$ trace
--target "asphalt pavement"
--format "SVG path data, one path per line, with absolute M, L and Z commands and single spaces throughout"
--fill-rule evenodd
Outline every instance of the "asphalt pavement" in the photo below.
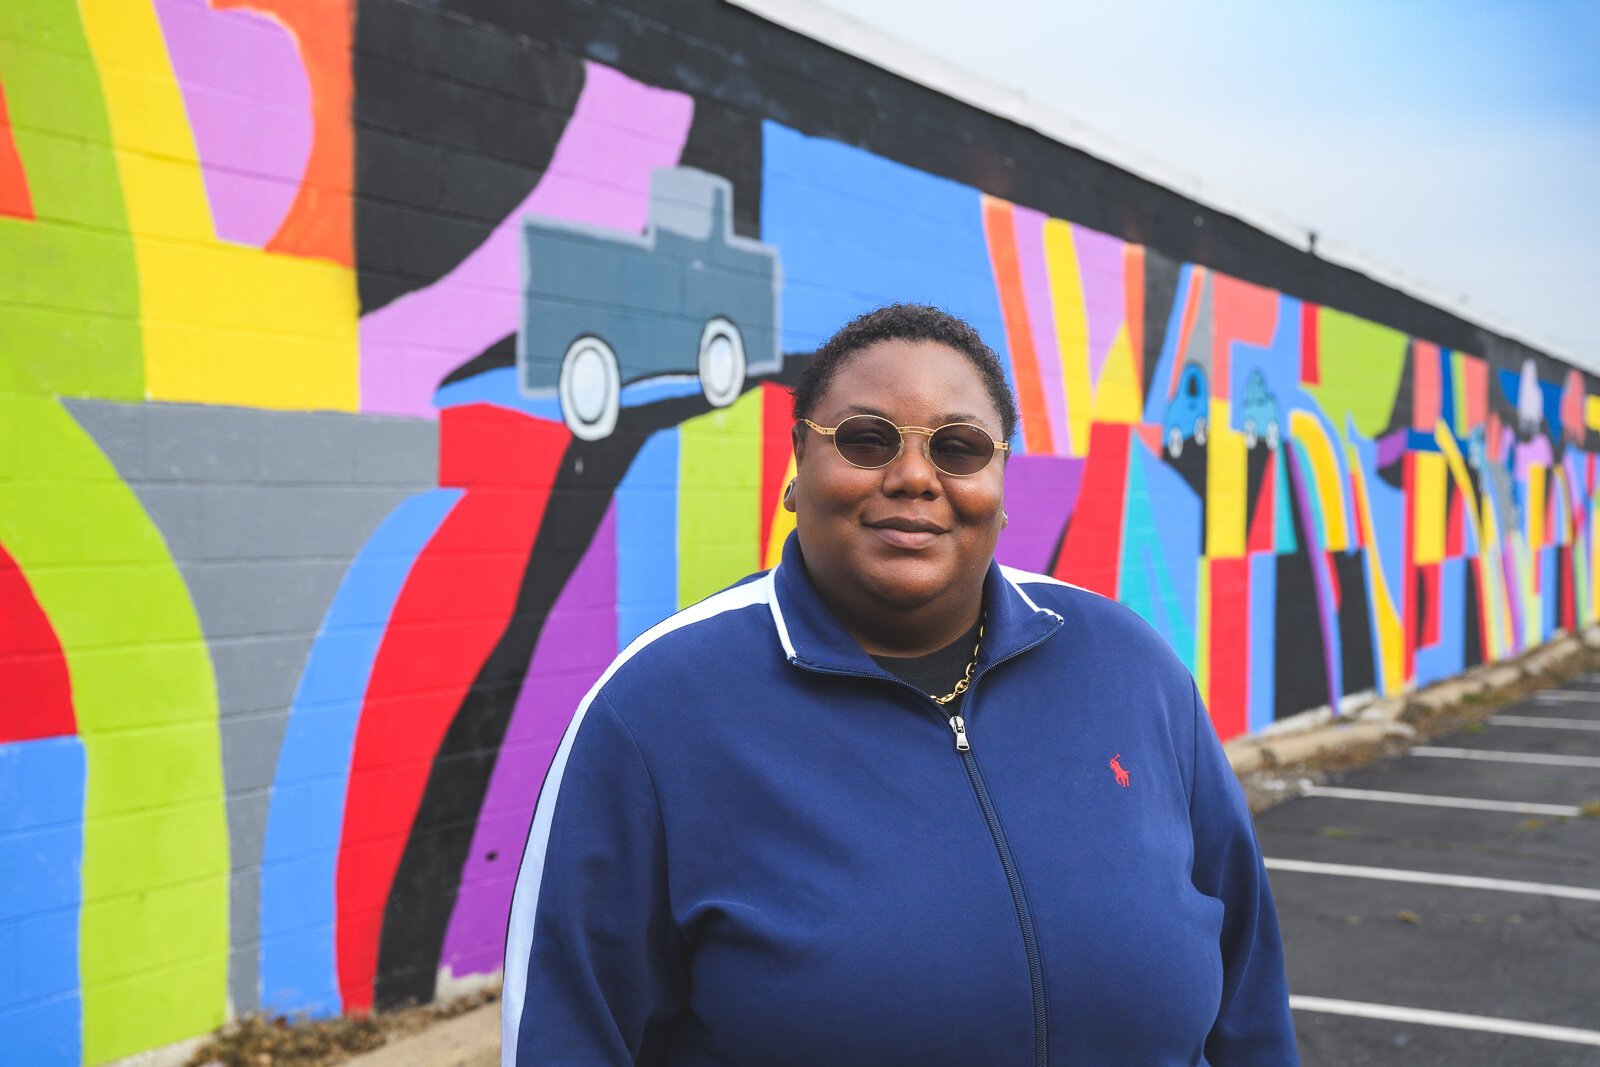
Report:
M 1470 730 L 1414 748 L 1400 757 L 1340 775 L 1257 817 L 1257 830 L 1269 867 L 1284 938 L 1300 1048 L 1304 1067 L 1387 1064 L 1409 1067 L 1600 1067 L 1600 809 L 1600 676 L 1585 677 L 1511 706 Z

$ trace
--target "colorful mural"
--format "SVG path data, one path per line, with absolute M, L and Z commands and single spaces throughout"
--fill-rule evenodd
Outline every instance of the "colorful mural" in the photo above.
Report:
M 1001 354 L 1020 404 L 1000 558 L 1118 597 L 1150 622 L 1190 666 L 1224 738 L 1366 692 L 1399 693 L 1597 620 L 1599 398 L 1588 375 L 1491 334 L 1477 346 L 1408 332 L 1363 304 L 1314 299 L 1300 283 L 1322 267 L 1292 250 L 1248 273 L 1018 195 L 984 136 L 942 137 L 973 166 L 942 173 L 873 147 L 823 95 L 802 106 L 667 27 L 647 46 L 585 5 L 542 6 L 537 25 L 490 3 L 382 0 L 27 0 L 0 5 L 0 1045 L 30 1064 L 99 1063 L 196 1035 L 248 1010 L 332 1014 L 423 1000 L 497 970 L 513 879 L 542 776 L 576 703 L 618 650 L 658 619 L 774 561 L 792 522 L 778 500 L 791 471 L 788 385 L 818 343 L 853 314 L 895 299 L 936 303 L 972 321 Z M 741 16 L 708 1 L 698 35 Z M 884 73 L 877 108 L 905 87 Z M 999 121 L 964 112 L 978 134 Z

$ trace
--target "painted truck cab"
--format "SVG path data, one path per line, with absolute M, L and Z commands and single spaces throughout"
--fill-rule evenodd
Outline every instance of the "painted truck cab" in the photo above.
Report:
M 727 180 L 694 168 L 660 168 L 652 174 L 649 223 L 642 236 L 535 216 L 524 220 L 522 231 L 523 304 L 517 348 L 518 384 L 527 395 L 557 395 L 565 424 L 579 439 L 601 440 L 614 430 L 627 385 L 670 375 L 695 380 L 713 408 L 729 405 L 741 394 L 748 374 L 776 371 L 782 362 L 778 342 L 779 263 L 777 249 L 733 233 L 732 188 Z

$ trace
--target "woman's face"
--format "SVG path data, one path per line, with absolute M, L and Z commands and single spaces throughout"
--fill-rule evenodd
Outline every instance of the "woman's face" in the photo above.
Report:
M 907 435 L 899 456 L 885 468 L 861 469 L 844 460 L 829 439 L 803 426 L 797 432 L 797 475 L 794 499 L 799 538 L 810 576 L 831 603 L 886 616 L 861 620 L 883 626 L 895 614 L 936 604 L 958 610 L 976 603 L 1002 524 L 1004 454 L 998 454 L 980 472 L 962 478 L 943 474 L 927 460 L 924 434 Z M 971 422 L 984 428 L 997 441 L 1004 441 L 1000 419 L 978 367 L 957 350 L 936 342 L 894 340 L 877 343 L 848 357 L 816 404 L 809 418 L 828 428 L 855 414 L 877 414 L 900 426 L 936 427 L 951 422 Z

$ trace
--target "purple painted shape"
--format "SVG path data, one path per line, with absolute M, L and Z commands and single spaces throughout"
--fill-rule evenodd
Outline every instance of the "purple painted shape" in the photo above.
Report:
M 1088 331 L 1090 380 L 1097 387 L 1109 351 L 1126 316 L 1124 272 L 1124 242 L 1118 238 L 1074 224 L 1072 233 L 1078 257 L 1083 290 Z
M 1377 467 L 1381 469 L 1388 466 L 1398 460 L 1406 451 L 1409 446 L 1409 429 L 1402 428 L 1382 437 L 1377 440 Z
M 298 192 L 311 151 L 313 135 L 311 87 L 294 37 L 285 26 L 266 16 L 247 11 L 211 9 L 205 0 L 155 0 L 154 4 L 193 134 L 218 238 L 260 248 L 278 231 Z
M 1583 515 L 1583 476 L 1576 448 L 1570 446 L 1565 449 L 1562 461 L 1565 474 L 1569 513 L 1574 523 Z
M 1523 604 L 1523 588 L 1518 578 L 1514 547 L 1510 538 L 1503 535 L 1501 541 L 1500 559 L 1502 576 L 1505 584 L 1506 598 L 1511 625 L 1510 644 L 1509 653 L 1520 652 L 1524 647 L 1524 631 L 1522 610 Z
M 1031 454 L 1015 456 L 1006 463 L 1006 508 L 1010 522 L 1000 535 L 995 554 L 1000 563 L 1029 571 L 1048 572 L 1065 527 L 1077 501 L 1086 460 L 1061 456 Z
M 617 653 L 617 570 L 615 504 L 607 511 L 587 551 L 560 594 L 546 622 L 503 739 L 461 878 L 456 902 L 446 934 L 440 963 L 455 975 L 487 973 L 501 967 L 505 931 L 517 870 L 543 778 L 575 709 Z
M 1057 340 L 1053 304 L 1050 294 L 1047 263 L 1044 250 L 1042 228 L 1048 216 L 1035 210 L 1018 206 L 1014 210 L 1014 226 L 1024 301 L 1033 338 L 1055 454 L 1069 455 L 1069 430 L 1067 420 L 1062 366 Z
M 693 115 L 693 99 L 683 93 L 648 87 L 602 65 L 587 63 L 585 86 L 548 167 L 536 188 L 498 224 L 486 240 L 443 278 L 365 315 L 361 321 L 361 394 L 363 411 L 430 417 L 437 415 L 433 396 L 441 378 L 517 329 L 521 303 L 520 236 L 523 216 L 538 215 L 639 234 L 645 230 L 649 213 L 650 172 L 678 164 Z
M 1514 451 L 1514 476 L 1518 483 L 1526 485 L 1528 480 L 1530 468 L 1534 466 L 1550 467 L 1553 457 L 1549 439 L 1542 434 L 1527 442 L 1516 445 Z

